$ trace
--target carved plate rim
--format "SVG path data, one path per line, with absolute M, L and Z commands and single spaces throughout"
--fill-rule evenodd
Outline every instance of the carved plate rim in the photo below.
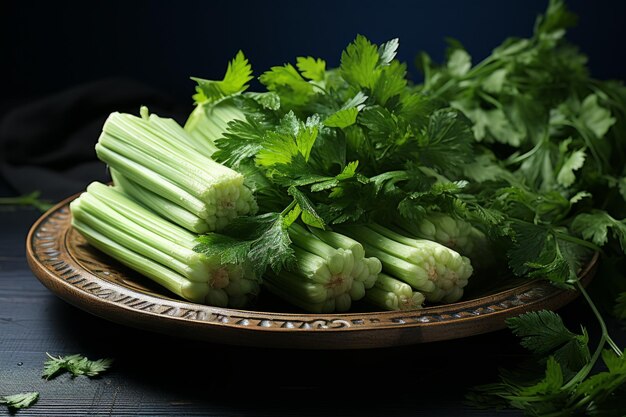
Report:
M 436 306 L 413 310 L 324 314 L 274 312 L 214 307 L 176 299 L 163 294 L 150 294 L 103 279 L 83 265 L 74 252 L 70 251 L 66 241 L 70 239 L 69 204 L 80 192 L 62 201 L 40 216 L 30 229 L 26 240 L 28 264 L 38 279 L 50 290 L 64 300 L 95 315 L 120 323 L 164 333 L 234 344 L 292 347 L 306 347 L 296 338 L 287 337 L 280 341 L 281 335 L 294 334 L 318 335 L 323 334 L 351 334 L 362 339 L 348 345 L 358 347 L 374 347 L 399 345 L 457 338 L 494 331 L 505 327 L 504 319 L 524 312 L 541 308 L 556 309 L 570 302 L 577 296 L 576 292 L 559 289 L 544 281 L 533 281 L 489 295 L 446 305 Z M 238 333 L 271 334 L 277 340 L 239 340 L 231 334 L 221 337 L 218 331 L 234 330 Z M 584 283 L 590 282 L 595 272 L 598 258 L 597 252 L 582 270 L 580 276 Z M 389 341 L 372 341 L 371 337 L 384 332 L 396 338 Z M 116 292 L 122 297 L 113 301 L 107 296 Z M 333 347 L 325 342 L 318 347 Z M 422 331 L 419 335 L 408 333 Z

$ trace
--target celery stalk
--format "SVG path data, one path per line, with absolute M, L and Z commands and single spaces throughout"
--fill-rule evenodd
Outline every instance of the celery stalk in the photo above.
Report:
M 202 201 L 168 180 L 159 174 L 129 159 L 122 156 L 98 143 L 96 146 L 96 152 L 99 158 L 111 167 L 126 176 L 134 179 L 137 183 L 171 201 L 180 205 L 199 217 L 207 219 L 209 215 L 209 210 L 206 203 Z
M 242 307 L 254 298 L 259 290 L 259 280 L 251 267 L 245 264 L 222 264 L 217 257 L 208 257 L 193 250 L 197 244 L 196 235 L 168 221 L 130 199 L 114 187 L 109 187 L 99 183 L 92 183 L 87 187 L 87 191 L 70 204 L 73 220 L 113 242 L 127 250 L 166 268 L 189 280 L 206 285 L 207 289 L 203 302 L 213 305 Z M 133 263 L 130 267 L 142 273 L 140 266 L 136 268 Z M 104 251 L 112 256 L 116 258 L 116 254 Z
M 204 302 L 205 298 L 209 291 L 209 286 L 205 283 L 199 283 L 190 281 L 181 275 L 164 266 L 121 245 L 115 241 L 103 235 L 74 217 L 72 223 L 73 227 L 80 232 L 91 245 L 122 263 L 132 269 L 151 279 L 177 295 L 192 302 Z
M 181 226 L 190 231 L 197 233 L 205 233 L 209 231 L 209 227 L 205 220 L 199 217 L 180 206 L 171 202 L 164 198 L 133 182 L 116 171 L 111 169 L 111 175 L 114 182 L 115 186 L 122 190 L 125 194 L 130 196 L 139 203 L 163 217 Z
M 155 234 L 151 234 L 146 230 L 136 226 L 131 222 L 122 220 L 121 224 L 113 225 L 118 219 L 114 216 L 107 219 L 112 223 L 102 220 L 107 214 L 105 210 L 98 212 L 85 196 L 73 201 L 71 207 L 73 217 L 92 228 L 101 234 L 125 247 L 150 259 L 160 264 L 165 265 L 194 282 L 207 282 L 208 268 L 197 256 L 193 257 L 187 254 L 184 248 L 177 246 Z M 137 236 L 141 236 L 147 239 L 154 238 L 152 242 L 148 243 Z M 141 230 L 143 234 L 137 235 L 137 230 Z
M 380 274 L 374 287 L 366 292 L 365 299 L 378 307 L 390 310 L 407 310 L 421 308 L 425 299 L 423 294 L 415 291 L 407 284 L 403 282 L 385 274 Z
M 244 179 L 241 174 L 214 161 L 194 148 L 191 136 L 173 120 L 148 114 L 146 107 L 141 109 L 142 118 L 126 114 L 112 113 L 105 123 L 96 150 L 98 157 L 120 174 L 135 184 L 181 207 L 196 216 L 204 219 L 209 232 L 223 228 L 235 217 L 255 212 L 257 207 L 251 192 L 243 185 Z M 165 216 L 187 228 L 188 223 L 177 215 Z M 145 200 L 146 194 L 139 191 L 137 199 L 154 203 L 154 198 Z M 136 189 L 127 191 L 131 196 Z M 197 231 L 197 226 L 191 229 Z
M 425 295 L 428 301 L 455 302 L 463 296 L 463 289 L 467 284 L 473 270 L 469 259 L 446 247 L 436 242 L 423 239 L 411 239 L 406 236 L 398 234 L 379 225 L 367 226 L 354 225 L 340 229 L 346 234 L 362 242 L 365 249 L 366 255 L 376 257 L 382 262 L 383 270 L 396 278 L 400 279 Z

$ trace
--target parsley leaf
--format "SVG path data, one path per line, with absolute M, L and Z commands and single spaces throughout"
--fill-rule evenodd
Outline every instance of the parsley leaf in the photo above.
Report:
M 323 81 L 325 77 L 326 62 L 321 59 L 317 59 L 310 57 L 297 57 L 297 66 L 302 75 L 307 78 L 314 81 Z
M 571 186 L 574 182 L 576 178 L 574 172 L 575 170 L 579 170 L 583 165 L 585 161 L 586 155 L 585 151 L 583 149 L 579 149 L 579 150 L 572 152 L 565 160 L 558 173 L 557 178 L 557 182 L 562 185 L 566 187 Z
M 396 55 L 399 45 L 399 39 L 395 38 L 381 45 L 378 50 L 381 65 L 389 65 L 393 61 Z
M 360 88 L 373 88 L 378 74 L 376 70 L 379 62 L 380 57 L 377 46 L 371 43 L 368 39 L 361 35 L 357 35 L 356 39 L 343 51 L 341 58 L 340 72 L 343 78 L 349 83 Z
M 251 66 L 241 50 L 239 51 L 234 58 L 228 65 L 224 78 L 220 81 L 207 80 L 194 77 L 190 78 L 198 83 L 196 89 L 197 93 L 193 97 L 196 104 L 201 104 L 211 102 L 227 96 L 245 91 L 248 87 L 248 82 L 253 79 Z
M 219 149 L 212 155 L 213 159 L 232 168 L 237 169 L 242 162 L 255 157 L 258 152 L 262 149 L 262 141 L 268 128 L 254 118 L 246 117 L 246 120 L 235 120 L 230 122 L 227 130 L 222 137 L 214 142 Z
M 591 239 L 598 247 L 607 244 L 609 231 L 611 231 L 614 238 L 618 240 L 623 252 L 626 253 L 626 219 L 620 220 L 616 220 L 604 211 L 595 210 L 590 213 L 584 213 L 577 215 L 571 226 L 572 232 L 579 234 L 585 239 Z
M 566 328 L 560 316 L 552 311 L 543 310 L 535 312 L 530 312 L 506 320 L 508 326 L 516 336 L 520 337 L 522 346 L 539 355 L 551 354 L 560 365 L 573 371 L 577 371 L 590 360 L 590 353 L 587 345 L 589 340 L 586 330 L 582 329 L 583 333 L 579 335 L 573 333 Z
M 288 106 L 301 106 L 307 103 L 315 93 L 315 89 L 314 85 L 306 81 L 294 67 L 290 63 L 283 66 L 275 66 L 260 76 L 259 80 L 271 91 L 277 93 L 281 102 Z
M 343 105 L 341 109 L 332 114 L 324 121 L 324 125 L 330 127 L 346 128 L 356 123 L 357 116 L 360 110 L 365 106 L 364 103 L 368 98 L 362 92 L 358 92 L 355 96 Z
M 260 275 L 269 266 L 276 272 L 289 265 L 295 261 L 293 250 L 290 246 L 291 240 L 288 234 L 284 216 L 279 213 L 271 212 L 256 216 L 240 217 L 233 220 L 225 231 L 226 234 L 209 233 L 198 238 L 199 244 L 193 249 L 208 256 L 219 256 L 222 263 L 239 263 L 248 262 Z
M 270 167 L 280 164 L 289 164 L 296 155 L 301 155 L 307 162 L 318 134 L 321 124 L 318 117 L 314 116 L 310 118 L 304 123 L 299 120 L 291 110 L 282 119 L 279 127 L 275 130 L 270 131 L 266 133 L 263 139 L 263 147 L 259 149 L 256 158 L 257 164 L 266 167 Z
M 5 405 L 11 410 L 23 409 L 29 407 L 35 403 L 39 397 L 39 392 L 25 392 L 7 396 L 0 397 L 0 404 Z
M 92 377 L 96 376 L 105 371 L 112 365 L 113 359 L 108 358 L 95 360 L 91 360 L 79 354 L 55 357 L 47 353 L 46 353 L 49 358 L 44 364 L 44 369 L 42 377 L 49 380 L 61 373 L 66 371 L 71 373 L 73 377 L 84 375 Z

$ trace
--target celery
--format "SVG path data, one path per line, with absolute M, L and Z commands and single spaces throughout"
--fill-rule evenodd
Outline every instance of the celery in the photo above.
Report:
M 190 301 L 197 302 L 204 302 L 205 298 L 209 291 L 209 286 L 205 283 L 195 283 L 186 279 L 181 275 L 148 258 L 133 251 L 96 231 L 90 227 L 74 217 L 72 220 L 72 226 L 81 233 L 90 244 L 110 256 L 132 269 L 151 279 L 177 295 Z
M 194 147 L 200 152 L 207 156 L 211 156 L 217 149 L 215 145 L 215 141 L 220 138 L 226 131 L 229 122 L 235 120 L 241 120 L 245 118 L 245 114 L 232 103 L 232 99 L 229 98 L 216 102 L 198 104 L 189 117 L 184 127 L 185 129 L 193 138 L 192 142 Z
M 365 299 L 378 307 L 390 310 L 408 310 L 421 308 L 425 299 L 422 293 L 414 291 L 409 285 L 386 274 L 380 274 L 373 288 L 367 291 L 365 295 Z
M 184 208 L 137 184 L 122 175 L 111 168 L 111 173 L 115 186 L 123 191 L 126 195 L 130 196 L 142 205 L 150 210 L 190 231 L 197 233 L 205 233 L 209 231 L 209 227 L 205 220 L 197 216 Z
M 416 221 L 412 221 L 401 218 L 396 219 L 395 224 L 408 234 L 420 238 L 435 241 L 454 250 L 471 259 L 473 264 L 482 267 L 487 267 L 493 264 L 495 258 L 489 241 L 484 233 L 466 221 L 441 213 L 430 213 Z
M 417 290 L 423 293 L 428 301 L 449 303 L 459 300 L 463 294 L 463 289 L 467 284 L 473 270 L 469 259 L 446 247 L 436 242 L 423 239 L 413 239 L 397 233 L 378 225 L 366 226 L 354 225 L 340 229 L 346 234 L 358 240 L 363 244 L 366 254 L 378 258 L 382 263 L 384 271 L 397 278 L 407 283 Z
M 381 261 L 375 257 L 365 258 L 365 251 L 362 244 L 355 240 L 345 235 L 336 232 L 323 230 L 315 228 L 310 228 L 310 231 L 318 238 L 334 248 L 341 248 L 353 252 L 355 265 L 353 269 L 352 276 L 355 283 L 361 283 L 365 290 L 373 287 L 378 275 L 382 269 Z M 361 299 L 354 293 L 352 298 L 355 300 Z M 356 290 L 357 285 L 354 285 Z
M 153 279 L 160 284 L 189 300 L 220 306 L 243 307 L 256 296 L 259 290 L 259 282 L 252 268 L 245 264 L 223 264 L 217 256 L 208 256 L 193 251 L 197 244 L 196 235 L 168 221 L 132 200 L 114 187 L 108 187 L 99 183 L 91 183 L 80 197 L 72 202 L 70 206 L 74 222 L 82 228 L 76 227 L 94 246 L 139 272 Z M 185 283 L 181 279 L 207 287 L 201 300 L 197 294 L 193 293 L 193 299 L 187 297 L 188 292 L 182 292 L 181 288 L 196 288 Z M 141 264 L 145 260 L 147 264 L 146 269 Z M 172 282 L 166 281 L 171 278 Z
M 336 301 L 334 298 L 322 299 L 318 302 L 315 301 L 318 293 L 323 291 L 312 284 L 304 282 L 298 277 L 285 271 L 281 271 L 279 275 L 270 271 L 264 279 L 263 284 L 267 289 L 275 295 L 308 312 L 315 313 L 333 313 L 336 309 Z
M 132 197 L 152 207 L 157 203 L 158 198 L 146 198 L 152 193 L 189 212 L 193 215 L 205 220 L 206 228 L 201 225 L 190 226 L 188 220 L 181 217 L 181 211 L 165 217 L 193 231 L 212 231 L 221 229 L 237 216 L 255 212 L 257 207 L 251 192 L 243 185 L 243 175 L 214 161 L 196 150 L 193 146 L 193 140 L 189 134 L 173 120 L 147 114 L 147 109 L 142 108 L 142 118 L 126 114 L 112 113 L 105 123 L 96 150 L 98 157 L 121 175 L 132 182 L 126 191 Z M 132 194 L 138 189 L 131 184 L 141 187 L 150 193 L 139 191 L 136 197 Z
M 290 226 L 288 230 L 296 260 L 296 266 L 292 271 L 269 272 L 264 281 L 269 290 L 285 300 L 310 312 L 321 312 L 346 311 L 351 307 L 352 301 L 361 299 L 365 296 L 366 288 L 371 288 L 382 267 L 377 259 L 363 257 L 364 251 L 362 246 L 347 236 L 343 236 L 342 240 L 335 236 L 335 243 L 341 240 L 346 248 L 332 246 L 319 238 L 301 225 L 295 223 Z M 353 254 L 352 249 L 356 251 L 357 257 Z

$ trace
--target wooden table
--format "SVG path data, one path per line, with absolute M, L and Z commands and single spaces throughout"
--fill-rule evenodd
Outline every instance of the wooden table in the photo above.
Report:
M 25 258 L 25 240 L 28 229 L 41 213 L 33 209 L 0 207 L 0 396 L 26 391 L 39 391 L 40 399 L 33 407 L 16 412 L 16 416 L 183 416 L 386 416 L 493 416 L 495 411 L 476 410 L 463 405 L 464 393 L 473 385 L 495 381 L 498 367 L 514 364 L 523 352 L 510 332 L 504 331 L 459 340 L 398 348 L 355 351 L 293 351 L 235 347 L 177 339 L 134 329 L 108 322 L 77 309 L 59 299 L 42 286 L 28 268 Z M 42 380 L 41 373 L 47 352 L 56 355 L 80 353 L 91 358 L 113 357 L 115 362 L 111 370 L 97 378 L 61 376 L 49 381 Z M 593 337 L 596 327 L 582 302 L 578 300 L 562 310 L 567 323 L 574 329 L 581 320 L 588 326 Z M 626 335 L 612 322 L 614 334 L 623 346 Z M 519 416 L 515 411 L 503 411 L 496 415 Z M 0 416 L 10 415 L 6 408 L 0 406 Z

